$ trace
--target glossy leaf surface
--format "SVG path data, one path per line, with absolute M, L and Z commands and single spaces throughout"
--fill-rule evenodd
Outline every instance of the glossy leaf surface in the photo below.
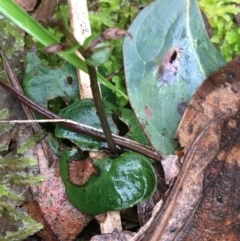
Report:
M 67 195 L 70 202 L 78 209 L 88 214 L 94 215 L 106 212 L 112 210 L 121 210 L 132 206 L 150 197 L 154 192 L 156 185 L 156 177 L 152 166 L 149 160 L 142 155 L 136 153 L 126 152 L 113 159 L 108 157 L 103 159 L 94 161 L 95 166 L 98 170 L 98 175 L 92 176 L 87 184 L 83 186 L 79 186 L 72 184 L 69 180 L 69 170 L 70 152 L 64 152 L 60 161 L 60 170 L 65 186 Z
M 225 64 L 221 56 L 214 47 L 210 41 L 207 35 L 196 0 L 159 0 L 153 2 L 140 13 L 132 24 L 128 31 L 132 34 L 133 38 L 126 37 L 124 43 L 124 56 L 126 80 L 129 98 L 132 106 L 141 124 L 154 147 L 165 155 L 172 154 L 177 147 L 174 139 L 174 135 L 183 113 L 189 101 L 198 87 L 208 75 Z

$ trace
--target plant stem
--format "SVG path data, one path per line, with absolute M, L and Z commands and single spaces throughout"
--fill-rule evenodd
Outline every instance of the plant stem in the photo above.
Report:
M 99 86 L 98 82 L 97 77 L 96 67 L 91 66 L 87 64 L 87 67 L 89 75 L 91 87 L 93 98 L 94 101 L 97 114 L 99 117 L 104 134 L 109 147 L 110 151 L 112 155 L 117 155 L 117 149 L 113 139 L 110 127 L 105 110 L 103 105 Z M 79 49 L 78 49 L 81 54 L 85 59 L 86 57 L 86 50 L 80 45 Z
M 83 127 L 83 125 L 79 123 L 78 125 L 70 123 L 64 122 L 64 120 L 59 116 L 49 111 L 28 98 L 1 79 L 0 80 L 0 86 L 7 90 L 11 93 L 17 98 L 24 104 L 26 105 L 32 110 L 44 117 L 50 119 L 54 119 L 63 120 L 60 124 L 65 127 L 78 133 L 85 134 L 89 136 L 97 138 L 101 140 L 106 140 L 105 136 L 101 133 L 100 129 L 99 132 L 94 131 L 89 128 Z M 157 161 L 161 161 L 162 157 L 162 155 L 150 147 L 148 147 L 124 137 L 113 135 L 115 143 L 120 146 L 129 150 L 135 151 L 144 155 Z
M 104 133 L 110 150 L 111 154 L 116 155 L 117 153 L 117 149 L 112 136 L 109 123 L 107 119 L 107 115 L 106 115 L 102 101 L 101 95 L 97 79 L 97 75 L 95 67 L 94 67 L 87 65 L 90 79 L 92 92 L 96 110 L 97 114 L 99 117 L 102 127 Z

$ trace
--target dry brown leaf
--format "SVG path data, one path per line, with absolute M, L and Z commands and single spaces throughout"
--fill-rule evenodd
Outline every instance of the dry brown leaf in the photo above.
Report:
M 139 232 L 131 241 L 149 240 L 148 241 L 182 240 L 186 241 L 190 240 L 235 241 L 240 240 L 240 187 L 238 184 L 240 177 L 240 85 L 239 77 L 240 75 L 240 59 L 238 56 L 226 66 L 211 75 L 200 87 L 195 94 L 184 115 L 176 136 L 179 140 L 181 146 L 185 147 L 185 154 L 180 172 L 169 194 L 164 201 L 163 206 L 157 211 L 156 215 L 147 229 L 145 227 L 144 232 Z
M 33 17 L 37 20 L 43 22 L 47 22 L 53 15 L 58 5 L 58 1 L 56 0 L 41 0 L 41 2 L 36 10 L 33 14 Z
M 106 40 L 115 40 L 123 37 L 128 36 L 132 37 L 132 35 L 128 32 L 126 30 L 115 27 L 110 27 L 112 28 L 108 28 L 102 33 L 102 37 Z
M 50 169 L 48 166 L 48 161 L 45 157 L 42 148 L 39 143 L 35 148 L 35 154 L 39 161 L 40 174 L 44 175 L 45 179 L 39 187 L 32 186 L 32 195 L 27 196 L 27 201 L 23 206 L 29 214 L 31 216 L 39 222 L 43 224 L 44 228 L 38 234 L 43 240 L 64 241 L 70 241 L 75 239 L 76 237 L 88 223 L 92 220 L 91 216 L 83 214 L 71 205 L 68 200 L 65 192 L 65 188 L 60 175 L 59 170 L 58 161 L 56 160 L 54 164 Z
M 91 241 L 128 241 L 133 235 L 132 233 L 128 232 L 121 232 L 117 230 L 115 230 L 111 233 L 107 234 L 97 235 L 91 238 Z
M 179 172 L 180 166 L 180 164 L 179 159 L 177 155 L 169 155 L 162 158 L 161 163 L 163 167 L 165 180 L 166 184 L 171 184 L 173 181 L 177 176 Z
M 160 201 L 167 189 L 167 186 L 165 182 L 164 174 L 165 170 L 163 172 L 163 168 L 161 164 L 159 163 L 154 163 L 153 165 L 157 178 L 157 188 L 152 197 L 149 199 L 138 204 L 137 207 L 138 216 L 140 224 L 140 226 L 142 226 L 151 218 L 153 209 L 157 202 L 158 203 Z
M 37 4 L 37 0 L 14 0 L 16 3 L 26 11 L 28 12 L 33 11 L 36 4 Z
M 23 204 L 23 208 L 28 212 L 31 217 L 41 223 L 44 227 L 43 229 L 38 232 L 38 234 L 43 240 L 60 241 L 52 231 L 48 224 L 44 218 L 43 214 L 37 202 L 37 201 L 34 200 L 34 197 L 32 193 L 30 192 L 28 192 L 26 196 L 26 200 L 28 200 Z
M 58 166 L 48 170 L 45 174 L 46 179 L 42 183 L 40 187 L 38 202 L 41 210 L 43 214 L 45 220 L 52 231 L 61 241 L 70 241 L 75 239 L 76 237 L 92 218 L 91 216 L 83 214 L 74 207 L 72 205 L 68 200 L 65 192 L 65 188 L 60 175 Z
M 97 175 L 98 173 L 98 172 L 93 163 L 93 161 L 89 156 L 88 158 L 84 160 L 80 160 L 70 161 L 69 164 L 69 178 L 72 183 L 78 185 L 82 185 L 86 184 L 92 175 Z

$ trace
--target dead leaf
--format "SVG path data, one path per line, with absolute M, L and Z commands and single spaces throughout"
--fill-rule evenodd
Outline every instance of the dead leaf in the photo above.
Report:
M 78 185 L 82 185 L 86 184 L 92 175 L 96 175 L 98 172 L 93 163 L 93 161 L 89 156 L 88 158 L 84 160 L 72 161 L 69 162 L 69 178 L 72 183 Z
M 239 78 L 240 74 L 240 57 L 237 57 L 226 66 L 213 74 L 203 83 L 194 96 L 187 110 L 184 115 L 177 134 L 181 146 L 192 144 L 187 152 L 191 152 L 190 148 L 196 148 L 191 154 L 193 160 L 192 164 L 198 166 L 202 158 L 204 161 L 203 166 L 199 168 L 200 176 L 202 176 L 202 186 L 201 197 L 198 202 L 195 210 L 183 228 L 189 232 L 183 231 L 180 236 L 184 236 L 184 240 L 201 240 L 240 240 L 240 202 L 239 198 L 240 192 L 240 188 L 236 185 L 239 181 L 240 167 L 240 86 Z M 199 142 L 194 145 L 194 141 L 202 134 L 202 130 L 207 127 L 207 129 Z M 197 172 L 195 172 L 196 179 L 199 178 Z M 188 161 L 185 157 L 184 161 Z
M 108 28 L 102 33 L 102 37 L 106 40 L 115 40 L 126 36 L 130 36 L 132 39 L 132 35 L 128 32 L 126 30 L 115 27 L 110 27 L 112 28 Z
M 28 200 L 23 204 L 23 208 L 28 212 L 30 216 L 42 224 L 43 224 L 44 228 L 38 232 L 38 234 L 43 240 L 60 241 L 52 231 L 51 229 L 44 218 L 44 217 L 38 204 L 34 199 L 34 197 L 32 193 L 30 192 L 28 192 L 26 196 L 26 200 Z
M 117 230 L 114 230 L 112 233 L 99 235 L 93 236 L 91 239 L 91 241 L 128 241 L 133 235 L 132 233 L 128 232 L 121 232 Z
M 31 12 L 33 17 L 38 21 L 42 23 L 48 22 L 48 21 L 52 19 L 52 17 L 55 12 L 58 5 L 58 0 L 39 0 L 41 1 L 33 0 L 14 0 L 16 3 L 26 11 L 29 12 Z M 50 50 L 48 51 L 54 51 L 54 52 L 62 50 L 67 47 L 58 45 L 59 46 L 53 46 L 49 47 Z M 59 50 L 57 49 L 62 48 Z M 39 4 L 37 3 L 40 2 Z
M 153 209 L 158 202 L 160 201 L 167 189 L 167 187 L 164 176 L 165 170 L 163 170 L 163 167 L 160 162 L 159 164 L 158 162 L 153 164 L 154 169 L 157 177 L 157 188 L 156 190 L 151 198 L 145 201 L 138 204 L 137 205 L 138 219 L 139 217 L 140 226 L 142 226 L 151 218 Z
M 43 22 L 47 22 L 53 15 L 57 7 L 58 3 L 58 1 L 56 0 L 41 0 L 41 2 L 36 10 L 33 14 L 33 17 L 37 20 Z
M 161 162 L 161 163 L 163 167 L 165 180 L 166 184 L 168 184 L 169 185 L 172 181 L 173 183 L 174 178 L 176 178 L 179 172 L 180 166 L 180 164 L 179 159 L 177 155 L 169 155 L 164 157 L 163 158 Z
M 33 11 L 35 6 L 36 6 L 37 2 L 37 0 L 26 0 L 28 1 L 24 0 L 15 0 L 16 3 L 26 11 L 28 12 Z
M 100 229 L 102 234 L 111 233 L 115 230 L 117 230 L 121 231 L 122 229 L 121 219 L 119 211 L 110 211 L 106 213 L 106 218 L 101 222 L 100 223 Z M 99 220 L 99 217 L 98 218 Z
M 60 175 L 57 163 L 53 168 L 49 169 L 45 174 L 46 179 L 42 183 L 40 187 L 39 194 L 38 202 L 41 210 L 45 219 L 53 233 L 57 236 L 59 240 L 63 241 L 67 241 L 74 240 L 76 237 L 92 218 L 91 216 L 83 214 L 74 207 L 72 205 L 68 200 L 65 192 L 65 188 Z
M 132 39 L 132 35 L 128 32 L 126 30 L 114 27 L 110 27 L 112 28 L 107 28 L 102 34 L 92 41 L 90 45 L 87 50 L 88 54 L 92 53 L 95 47 L 100 43 L 106 40 L 116 40 L 120 38 L 122 38 L 126 36 L 130 36 Z
M 176 135 L 181 146 L 185 147 L 185 154 L 180 172 L 168 196 L 166 197 L 162 207 L 157 211 L 156 215 L 149 228 L 135 236 L 131 241 L 138 240 L 158 241 L 173 240 L 181 240 L 188 241 L 193 240 L 234 241 L 240 240 L 240 188 L 237 184 L 240 180 L 240 88 L 240 84 L 239 80 L 240 72 L 240 59 L 238 56 L 226 66 L 211 75 L 200 87 L 195 94 L 184 115 Z

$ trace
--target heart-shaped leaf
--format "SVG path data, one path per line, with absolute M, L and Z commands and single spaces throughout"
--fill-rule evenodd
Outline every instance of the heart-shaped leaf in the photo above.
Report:
M 149 160 L 144 156 L 137 153 L 126 152 L 115 158 L 111 158 L 107 157 L 103 159 L 94 161 L 94 164 L 98 171 L 97 175 L 91 177 L 87 184 L 83 186 L 79 186 L 72 184 L 69 180 L 69 172 L 70 152 L 65 151 L 61 156 L 60 165 L 60 170 L 66 190 L 69 201 L 78 209 L 83 212 L 89 214 L 94 215 L 113 210 L 121 210 L 132 206 L 139 202 L 148 199 L 154 192 L 156 185 L 156 177 L 152 166 Z
M 183 113 L 187 105 L 195 91 L 202 82 L 211 73 L 225 64 L 221 56 L 211 43 L 206 32 L 196 0 L 158 0 L 153 2 L 140 13 L 132 24 L 128 31 L 132 34 L 132 38 L 126 37 L 124 43 L 124 58 L 127 87 L 130 101 L 138 119 L 154 147 L 165 155 L 173 153 L 176 148 L 176 144 L 174 140 L 174 135 Z

